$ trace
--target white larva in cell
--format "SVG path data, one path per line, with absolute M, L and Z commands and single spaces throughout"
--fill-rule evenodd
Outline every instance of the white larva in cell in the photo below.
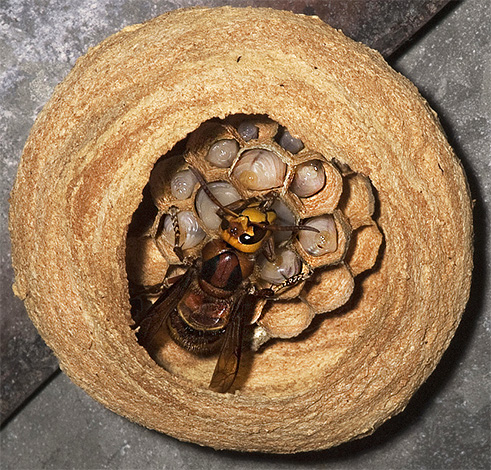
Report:
M 274 203 L 272 204 L 271 209 L 276 213 L 277 217 L 275 224 L 282 226 L 291 226 L 295 225 L 296 221 L 295 216 L 285 203 L 280 199 L 276 199 Z M 277 245 L 287 240 L 291 237 L 292 233 L 291 231 L 278 230 L 280 231 L 274 231 L 273 234 L 274 240 Z
M 182 249 L 187 249 L 195 247 L 204 239 L 206 234 L 200 227 L 194 214 L 190 211 L 183 211 L 178 213 L 177 218 L 180 234 L 180 245 Z M 162 235 L 166 242 L 167 242 L 173 247 L 175 242 L 175 233 L 172 218 L 170 215 L 166 215 L 164 221 Z
M 303 163 L 296 167 L 294 178 L 289 189 L 295 194 L 300 197 L 309 197 L 315 195 L 323 189 L 326 179 L 324 168 L 321 161 L 317 160 L 313 160 Z
M 278 142 L 284 149 L 294 154 L 298 153 L 298 152 L 304 148 L 304 145 L 301 139 L 293 137 L 287 129 L 282 129 Z
M 260 269 L 260 276 L 262 279 L 275 285 L 280 285 L 286 280 L 300 273 L 302 266 L 301 260 L 299 258 L 292 250 L 283 249 L 276 252 L 276 258 L 272 263 L 265 258 L 261 258 L 259 263 Z
M 329 214 L 312 218 L 307 220 L 304 224 L 316 228 L 320 232 L 316 232 L 307 230 L 300 230 L 298 236 L 299 241 L 305 251 L 313 256 L 321 256 L 325 254 L 335 252 L 337 248 L 337 230 L 335 221 L 333 216 Z
M 191 196 L 195 186 L 198 182 L 195 176 L 190 169 L 186 169 L 178 172 L 173 176 L 170 184 L 171 188 L 171 192 L 172 196 L 178 200 L 183 200 L 187 199 Z
M 234 167 L 232 174 L 246 189 L 253 190 L 266 190 L 279 187 L 283 184 L 285 177 L 287 168 L 285 163 L 276 154 L 271 151 L 263 149 L 252 149 L 244 152 Z
M 214 143 L 210 148 L 205 158 L 209 162 L 214 166 L 220 168 L 227 168 L 231 166 L 234 160 L 237 155 L 239 148 L 238 142 L 233 139 L 223 139 Z
M 257 126 L 251 121 L 243 121 L 238 125 L 237 130 L 241 137 L 247 142 L 254 139 L 257 139 L 259 135 L 259 130 Z
M 212 202 L 202 187 L 197 193 L 195 205 L 198 215 L 203 222 L 210 230 L 217 230 L 221 223 L 221 219 L 217 214 L 218 206 Z M 225 206 L 242 198 L 241 197 L 235 188 L 229 183 L 222 181 L 208 183 L 208 187 L 221 204 Z

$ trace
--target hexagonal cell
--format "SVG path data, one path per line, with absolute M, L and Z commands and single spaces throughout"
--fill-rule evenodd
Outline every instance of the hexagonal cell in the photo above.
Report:
M 327 221 L 326 226 L 320 226 L 320 232 L 301 231 L 293 241 L 293 247 L 305 262 L 313 269 L 338 263 L 343 260 L 349 246 L 351 231 L 351 227 L 341 211 L 337 210 L 331 215 L 319 216 L 307 220 L 302 222 L 315 227 L 317 221 L 330 218 L 334 223 Z M 333 243 L 333 237 L 335 238 Z
M 162 229 L 161 225 L 165 216 L 172 212 L 178 213 L 179 212 L 192 210 L 192 203 L 194 196 L 185 200 L 180 201 L 175 199 L 165 202 L 158 211 L 154 219 L 152 226 L 149 231 L 149 235 L 154 238 L 158 237 L 157 236 L 157 232 L 160 232 Z
M 378 227 L 374 222 L 372 225 L 362 226 L 355 230 L 352 235 L 353 242 L 350 245 L 350 247 L 346 255 L 345 261 L 349 266 L 354 276 L 373 268 L 376 262 L 383 240 L 383 236 Z
M 266 116 L 264 115 L 250 115 L 238 114 L 226 118 L 225 122 L 234 126 L 242 140 L 241 145 L 253 141 L 263 142 L 272 141 L 278 130 L 278 124 Z
M 265 329 L 267 335 L 272 338 L 292 338 L 297 336 L 309 326 L 315 314 L 314 310 L 306 303 L 299 299 L 294 300 L 282 301 L 269 301 L 264 309 L 263 314 L 257 323 Z
M 168 213 L 161 216 L 153 236 L 157 247 L 164 257 L 168 260 L 169 264 L 180 264 L 181 262 L 174 250 L 175 236 L 175 231 L 174 224 L 177 223 L 180 237 L 179 244 L 183 251 L 184 256 L 193 258 L 199 256 L 201 249 L 208 237 L 198 220 L 194 212 L 188 206 L 187 210 L 175 210 L 175 217 Z
M 233 165 L 240 147 L 239 142 L 243 142 L 236 129 L 232 126 L 216 121 L 207 121 L 200 126 L 197 130 L 190 135 L 186 148 L 185 158 L 188 163 L 204 175 L 210 180 L 223 179 L 227 173 L 227 169 Z
M 220 139 L 215 142 L 209 147 L 208 151 L 205 156 L 205 160 L 210 164 L 215 167 L 220 168 L 229 168 L 234 162 L 240 147 L 238 142 L 234 139 Z
M 292 209 L 285 203 L 283 199 L 277 198 L 271 207 L 271 209 L 276 213 L 277 217 L 275 224 L 281 226 L 292 226 L 296 225 L 297 221 L 297 217 Z M 273 234 L 275 245 L 282 246 L 289 241 L 292 235 L 292 231 L 280 230 L 273 232 Z
M 281 194 L 285 191 L 284 187 L 286 182 L 291 176 L 291 166 L 292 159 L 286 152 L 274 145 L 258 144 L 259 145 L 246 146 L 241 149 L 238 157 L 229 174 L 230 181 L 235 185 L 238 190 L 245 199 L 262 195 L 275 191 Z
M 297 154 L 304 149 L 304 144 L 302 140 L 297 136 L 291 134 L 289 130 L 282 126 L 278 130 L 278 131 L 275 137 L 275 141 L 283 148 L 292 154 Z
M 205 231 L 201 228 L 195 215 L 192 211 L 179 211 L 176 216 L 170 215 L 166 215 L 163 221 L 161 236 L 166 239 L 170 246 L 175 246 L 177 235 L 180 235 L 179 245 L 184 251 L 195 247 L 201 244 L 206 235 Z
M 354 288 L 354 278 L 349 268 L 343 262 L 340 265 L 323 269 L 317 270 L 312 277 L 306 284 L 301 296 L 317 314 L 333 311 L 346 303 L 352 295 Z
M 322 155 L 313 152 L 303 157 L 304 161 L 295 166 L 294 175 L 285 198 L 291 200 L 298 212 L 301 218 L 312 217 L 328 213 L 332 213 L 338 205 L 343 189 L 343 179 L 340 172 L 332 163 L 325 161 Z M 294 192 L 307 188 L 313 188 L 317 186 L 319 180 L 323 181 L 320 190 L 316 191 L 310 196 L 301 197 Z M 320 171 L 319 165 L 322 165 L 323 172 Z
M 164 157 L 159 160 L 154 167 L 151 173 L 149 183 L 150 191 L 154 202 L 158 209 L 166 209 L 177 200 L 182 200 L 190 198 L 198 182 L 192 173 L 187 169 L 187 165 L 182 155 L 175 155 L 168 157 Z M 178 177 L 178 181 L 176 181 L 176 174 Z
M 221 219 L 217 214 L 218 207 L 208 196 L 204 188 L 201 188 L 197 191 L 194 206 L 197 217 L 202 221 L 205 228 L 210 231 L 216 231 L 219 227 L 221 223 Z M 241 199 L 241 196 L 234 186 L 230 183 L 226 181 L 213 181 L 208 184 L 208 188 L 211 192 L 218 200 L 222 205 L 226 206 Z
M 348 219 L 354 230 L 363 225 L 369 225 L 371 222 L 371 216 L 373 215 L 375 206 L 375 199 L 372 186 L 368 177 L 358 173 L 353 173 L 344 178 L 345 188 L 340 203 L 340 207 Z
M 309 198 L 319 193 L 325 187 L 326 181 L 326 175 L 323 165 L 324 161 L 320 153 L 318 158 L 310 158 L 306 161 L 297 165 L 294 171 L 294 176 L 288 189 L 302 200 L 305 198 Z
M 275 293 L 275 297 L 283 300 L 296 298 L 302 290 L 305 280 L 311 274 L 308 268 L 302 261 L 295 251 L 285 248 L 280 248 L 276 251 L 274 260 L 268 261 L 263 254 L 259 256 L 256 263 L 254 274 L 256 284 L 262 288 L 271 288 Z
M 274 260 L 269 260 L 261 254 L 256 263 L 258 277 L 268 283 L 275 285 L 281 285 L 287 279 L 291 278 L 300 274 L 302 267 L 302 261 L 294 251 L 283 248 L 276 251 Z
M 303 230 L 299 231 L 298 236 L 299 243 L 308 254 L 318 257 L 328 253 L 332 253 L 336 251 L 338 246 L 338 233 L 334 217 L 332 214 L 325 214 L 323 215 L 307 219 L 306 219 L 302 225 Z M 306 230 L 309 228 L 316 231 Z

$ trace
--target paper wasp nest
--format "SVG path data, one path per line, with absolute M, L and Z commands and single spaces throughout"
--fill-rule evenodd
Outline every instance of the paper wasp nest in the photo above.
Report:
M 157 214 L 148 210 L 149 202 L 145 200 L 136 216 L 136 236 L 130 231 L 127 250 L 130 291 L 147 300 L 155 297 L 168 272 L 173 276 L 183 265 L 174 252 L 174 230 L 170 212 L 175 211 L 180 228 L 181 246 L 187 256 L 198 256 L 206 242 L 219 236 L 218 229 L 221 221 L 216 212 L 218 208 L 208 197 L 189 167 L 199 171 L 216 197 L 224 204 L 256 197 L 259 201 L 270 198 L 277 217 L 277 225 L 308 225 L 317 228 L 320 232 L 304 231 L 278 231 L 273 236 L 278 259 L 271 263 L 261 256 L 250 281 L 264 288 L 279 285 L 286 278 L 303 273 L 307 279 L 282 289 L 270 300 L 259 301 L 252 322 L 258 325 L 249 347 L 256 349 L 270 338 L 293 338 L 309 327 L 314 315 L 333 311 L 346 303 L 353 293 L 355 276 L 374 266 L 383 237 L 373 218 L 375 200 L 369 179 L 336 162 L 336 154 L 324 155 L 305 147 L 300 139 L 292 137 L 288 131 L 264 116 L 235 115 L 223 120 L 212 120 L 204 123 L 185 140 L 158 161 L 152 172 L 147 193 L 157 209 Z M 165 346 L 165 340 L 154 345 L 153 356 L 164 366 L 189 377 L 190 367 L 177 368 L 155 350 Z M 141 302 L 140 308 L 147 308 L 149 303 Z M 148 222 L 142 226 L 141 219 L 146 217 Z
M 235 8 L 177 10 L 141 25 L 131 26 L 104 41 L 81 58 L 37 118 L 25 147 L 11 199 L 10 224 L 16 295 L 23 299 L 30 317 L 70 378 L 108 408 L 141 424 L 181 439 L 217 448 L 284 453 L 324 449 L 370 433 L 390 417 L 402 411 L 413 394 L 434 369 L 455 332 L 469 294 L 472 265 L 471 203 L 465 176 L 433 112 L 411 83 L 390 68 L 378 53 L 352 41 L 316 18 L 267 9 Z M 337 236 L 324 239 L 328 251 L 317 257 L 317 244 L 306 230 L 276 244 L 287 249 L 285 273 L 297 269 L 296 257 L 315 273 L 308 279 L 265 305 L 257 320 L 268 340 L 261 348 L 244 354 L 235 393 L 217 393 L 207 388 L 214 361 L 186 353 L 162 337 L 152 355 L 166 367 L 159 366 L 136 339 L 130 301 L 136 297 L 134 286 L 158 288 L 164 277 L 181 271 L 165 238 L 166 216 L 171 205 L 178 207 L 178 218 L 189 227 L 188 245 L 190 254 L 214 234 L 197 213 L 197 205 L 208 214 L 208 208 L 186 167 L 194 164 L 210 183 L 225 181 L 225 198 L 263 196 L 271 183 L 285 207 L 276 207 L 279 218 L 293 215 L 296 223 L 321 223 L 320 231 Z M 267 172 L 249 170 L 257 159 L 275 171 L 270 183 Z M 258 262 L 256 267 L 275 279 L 279 272 Z M 247 120 L 256 120 L 257 133 Z

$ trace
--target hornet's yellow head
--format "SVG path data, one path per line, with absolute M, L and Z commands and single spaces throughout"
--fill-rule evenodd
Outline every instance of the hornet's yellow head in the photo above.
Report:
M 220 229 L 220 237 L 227 243 L 239 251 L 246 253 L 254 253 L 260 249 L 264 241 L 271 235 L 271 231 L 258 225 L 262 224 L 266 226 L 273 224 L 276 219 L 276 213 L 273 211 L 262 211 L 259 207 L 259 203 L 253 203 L 247 207 L 237 216 L 228 215 L 224 216 Z

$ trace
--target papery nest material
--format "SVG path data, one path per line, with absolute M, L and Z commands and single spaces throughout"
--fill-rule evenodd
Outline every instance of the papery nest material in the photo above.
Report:
M 24 150 L 12 196 L 10 219 L 16 295 L 23 299 L 32 321 L 59 359 L 61 368 L 96 400 L 129 419 L 184 440 L 218 448 L 283 453 L 324 449 L 369 433 L 404 408 L 411 396 L 432 372 L 455 332 L 469 294 L 472 263 L 471 203 L 465 176 L 441 129 L 436 116 L 411 83 L 388 66 L 378 53 L 354 42 L 315 18 L 267 9 L 236 8 L 176 10 L 141 25 L 130 26 L 88 51 L 57 89 L 35 123 Z M 350 309 L 328 317 L 300 341 L 278 341 L 259 354 L 247 357 L 243 388 L 235 394 L 217 394 L 200 385 L 210 365 L 188 356 L 190 379 L 160 368 L 137 342 L 132 330 L 125 259 L 127 230 L 155 162 L 206 120 L 242 113 L 266 115 L 303 139 L 306 146 L 323 154 L 336 153 L 339 163 L 368 178 L 375 189 L 384 248 L 375 272 L 363 279 Z M 356 236 L 362 240 L 370 229 L 362 220 Z M 363 267 L 363 254 L 356 252 L 349 254 Z

